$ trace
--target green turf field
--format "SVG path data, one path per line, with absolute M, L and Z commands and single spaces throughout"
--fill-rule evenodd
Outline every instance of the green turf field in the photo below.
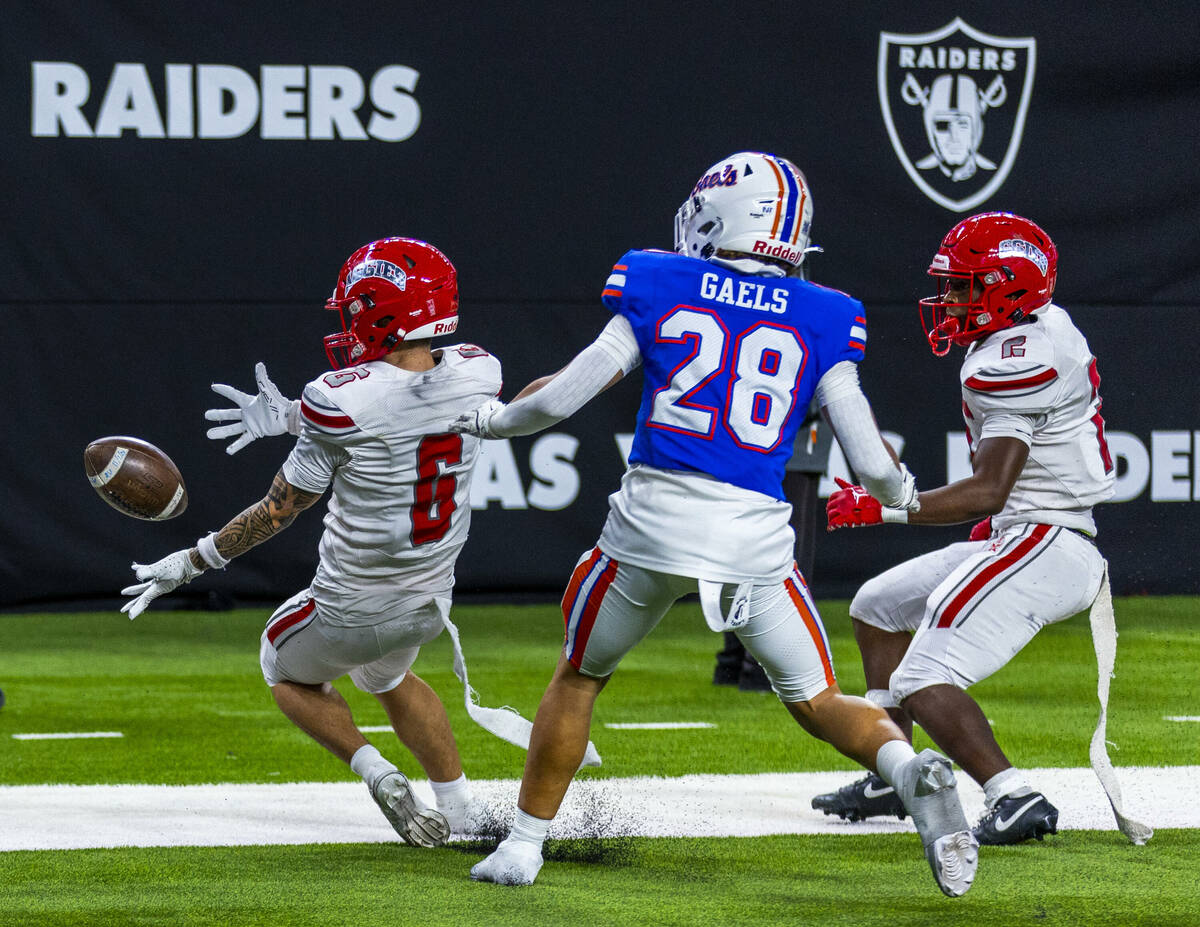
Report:
M 1114 832 L 1065 832 L 1039 845 L 984 850 L 979 879 L 967 898 L 951 901 L 939 895 L 909 835 L 617 840 L 550 847 L 563 862 L 547 866 L 532 889 L 507 889 L 469 883 L 465 874 L 481 847 L 421 851 L 387 844 L 292 847 L 190 848 L 16 852 L 0 855 L 0 924 L 567 924 L 819 923 L 836 924 L 1200 924 L 1200 883 L 1193 871 L 1200 840 L 1192 830 L 1160 831 L 1148 847 L 1133 848 Z M 257 671 L 257 639 L 268 611 L 152 612 L 132 623 L 119 613 L 0 616 L 0 683 L 9 699 L 0 713 L 0 784 L 208 783 L 354 780 L 348 769 L 310 742 L 278 713 Z M 696 605 L 682 605 L 626 660 L 598 703 L 593 736 L 606 762 L 586 777 L 852 769 L 852 764 L 802 734 L 773 696 L 713 687 L 709 681 L 719 638 L 705 631 Z M 1164 723 L 1163 715 L 1200 715 L 1198 601 L 1186 598 L 1137 598 L 1116 602 L 1121 635 L 1107 731 L 1118 766 L 1196 764 L 1200 726 Z M 1003 673 L 973 689 L 1014 762 L 1022 766 L 1084 766 L 1096 716 L 1095 665 L 1085 618 L 1045 630 Z M 531 718 L 557 655 L 562 621 L 554 606 L 456 607 L 472 681 L 487 705 L 510 704 Z M 415 668 L 446 700 L 469 774 L 478 779 L 519 777 L 524 754 L 468 722 L 444 637 L 424 648 Z M 861 674 L 843 601 L 822 604 L 843 689 L 862 692 Z M 605 721 L 710 721 L 714 730 L 606 731 Z M 123 731 L 122 740 L 17 741 L 12 732 Z M 341 682 L 360 725 L 386 724 L 382 708 Z M 373 734 L 371 739 L 403 768 L 414 764 L 390 734 Z

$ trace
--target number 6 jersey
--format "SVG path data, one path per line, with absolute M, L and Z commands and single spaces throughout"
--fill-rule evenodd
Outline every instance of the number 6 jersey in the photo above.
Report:
M 289 483 L 308 492 L 322 492 L 333 483 L 319 548 L 320 562 L 310 590 L 332 623 L 351 625 L 374 624 L 388 619 L 408 598 L 448 593 L 453 585 L 455 560 L 467 537 L 470 519 L 470 479 L 479 451 L 479 438 L 444 432 L 446 423 L 496 397 L 502 384 L 499 360 L 471 344 L 439 348 L 440 362 L 429 371 L 415 373 L 380 360 L 328 373 L 307 384 L 301 402 L 301 434 L 282 471 Z

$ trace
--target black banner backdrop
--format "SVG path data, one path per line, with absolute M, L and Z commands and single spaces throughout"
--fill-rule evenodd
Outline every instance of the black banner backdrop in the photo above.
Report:
M 346 255 L 369 239 L 400 233 L 434 241 L 458 265 L 463 302 L 462 338 L 482 344 L 505 361 L 507 398 L 532 377 L 554 370 L 605 323 L 597 297 L 611 263 L 628 247 L 670 247 L 672 213 L 703 169 L 728 152 L 772 149 L 800 163 L 814 190 L 814 277 L 865 300 L 871 338 L 862 376 L 883 427 L 896 435 L 923 487 L 963 475 L 955 360 L 934 360 L 921 342 L 914 301 L 928 290 L 924 270 L 944 230 L 974 210 L 1006 208 L 1035 218 L 1061 250 L 1058 301 L 1073 312 L 1099 357 L 1110 442 L 1119 462 L 1119 501 L 1097 514 L 1117 592 L 1200 592 L 1200 568 L 1181 552 L 1200 544 L 1200 393 L 1188 359 L 1200 329 L 1198 117 L 1200 58 L 1190 11 L 1164 2 L 1074 15 L 1066 4 L 858 4 L 852 17 L 826 4 L 757 4 L 750 16 L 719 5 L 563 8 L 545 3 L 489 12 L 470 5 L 355 4 L 351 13 L 313 2 L 144 9 L 87 1 L 8 5 L 0 41 L 0 123 L 5 141 L 0 271 L 8 404 L 17 426 L 0 450 L 0 606 L 113 595 L 128 578 L 128 565 L 189 544 L 261 495 L 290 446 L 262 441 L 230 459 L 203 436 L 212 380 L 249 388 L 259 359 L 290 396 L 323 368 L 321 303 Z M 615 389 L 549 435 L 491 446 L 477 478 L 473 533 L 460 564 L 460 589 L 554 591 L 599 532 L 639 395 L 636 381 Z M 174 521 L 151 525 L 124 518 L 97 500 L 82 474 L 81 451 L 93 437 L 130 433 L 162 445 L 185 471 L 192 506 Z M 965 529 L 882 529 L 821 537 L 815 574 L 818 595 L 847 595 L 871 573 L 964 534 Z M 204 585 L 242 598 L 279 598 L 302 587 L 313 569 L 320 520 L 313 514 Z

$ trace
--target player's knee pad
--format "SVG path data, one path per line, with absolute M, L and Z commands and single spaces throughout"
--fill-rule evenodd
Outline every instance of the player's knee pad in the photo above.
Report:
M 866 699 L 882 709 L 892 709 L 900 707 L 893 695 L 892 691 L 888 689 L 869 689 L 865 694 Z
M 407 671 L 401 672 L 398 677 L 393 673 L 382 672 L 370 667 L 359 667 L 352 670 L 348 674 L 352 682 L 357 689 L 368 694 L 379 695 L 390 691 L 398 686 L 407 674 Z
M 908 654 L 889 679 L 890 695 L 895 705 L 899 707 L 906 698 L 923 689 L 936 685 L 949 685 L 965 689 L 964 681 L 957 676 L 950 667 L 936 660 L 917 654 Z
M 876 628 L 887 631 L 909 630 L 900 627 L 893 617 L 894 609 L 894 594 L 889 593 L 888 585 L 880 581 L 882 577 L 875 577 L 860 588 L 852 600 L 849 610 L 851 618 Z
M 396 649 L 376 660 L 351 669 L 349 675 L 352 682 L 360 691 L 375 695 L 391 691 L 401 683 L 414 663 L 419 652 L 419 647 Z

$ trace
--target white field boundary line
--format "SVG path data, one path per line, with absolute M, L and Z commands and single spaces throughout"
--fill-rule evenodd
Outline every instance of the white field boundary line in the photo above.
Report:
M 22 740 L 57 740 L 80 739 L 115 738 L 124 738 L 124 733 L 115 731 L 96 731 L 94 732 L 65 732 L 43 733 L 15 733 L 11 735 L 13 739 Z
M 1163 716 L 1163 721 L 1178 722 L 1200 722 L 1200 716 Z
M 0 787 L 0 850 L 40 850 L 115 847 L 268 845 L 397 841 L 396 836 L 359 781 L 331 783 L 76 786 L 54 785 Z M 613 836 L 754 836 L 772 834 L 854 834 L 913 831 L 910 820 L 882 819 L 849 824 L 810 809 L 810 797 L 853 781 L 855 772 L 842 771 L 755 775 L 695 775 L 676 778 L 582 778 L 572 784 L 560 815 L 551 827 L 550 837 Z M 1128 813 L 1156 828 L 1200 828 L 1200 804 L 1194 800 L 1200 766 L 1128 767 L 1117 769 Z M 1113 831 L 1113 839 L 1119 842 L 1108 801 L 1090 768 L 1029 770 L 1030 781 L 1060 808 L 1059 828 Z M 517 780 L 476 780 L 473 785 L 476 796 L 503 822 L 511 822 L 519 784 Z M 975 820 L 983 809 L 982 791 L 960 772 L 959 780 L 968 819 Z M 421 799 L 433 802 L 428 782 L 413 780 Z
M 606 729 L 617 730 L 678 730 L 701 729 L 712 729 L 717 727 L 716 723 L 704 722 L 627 722 L 623 723 L 615 722 L 603 724 Z

